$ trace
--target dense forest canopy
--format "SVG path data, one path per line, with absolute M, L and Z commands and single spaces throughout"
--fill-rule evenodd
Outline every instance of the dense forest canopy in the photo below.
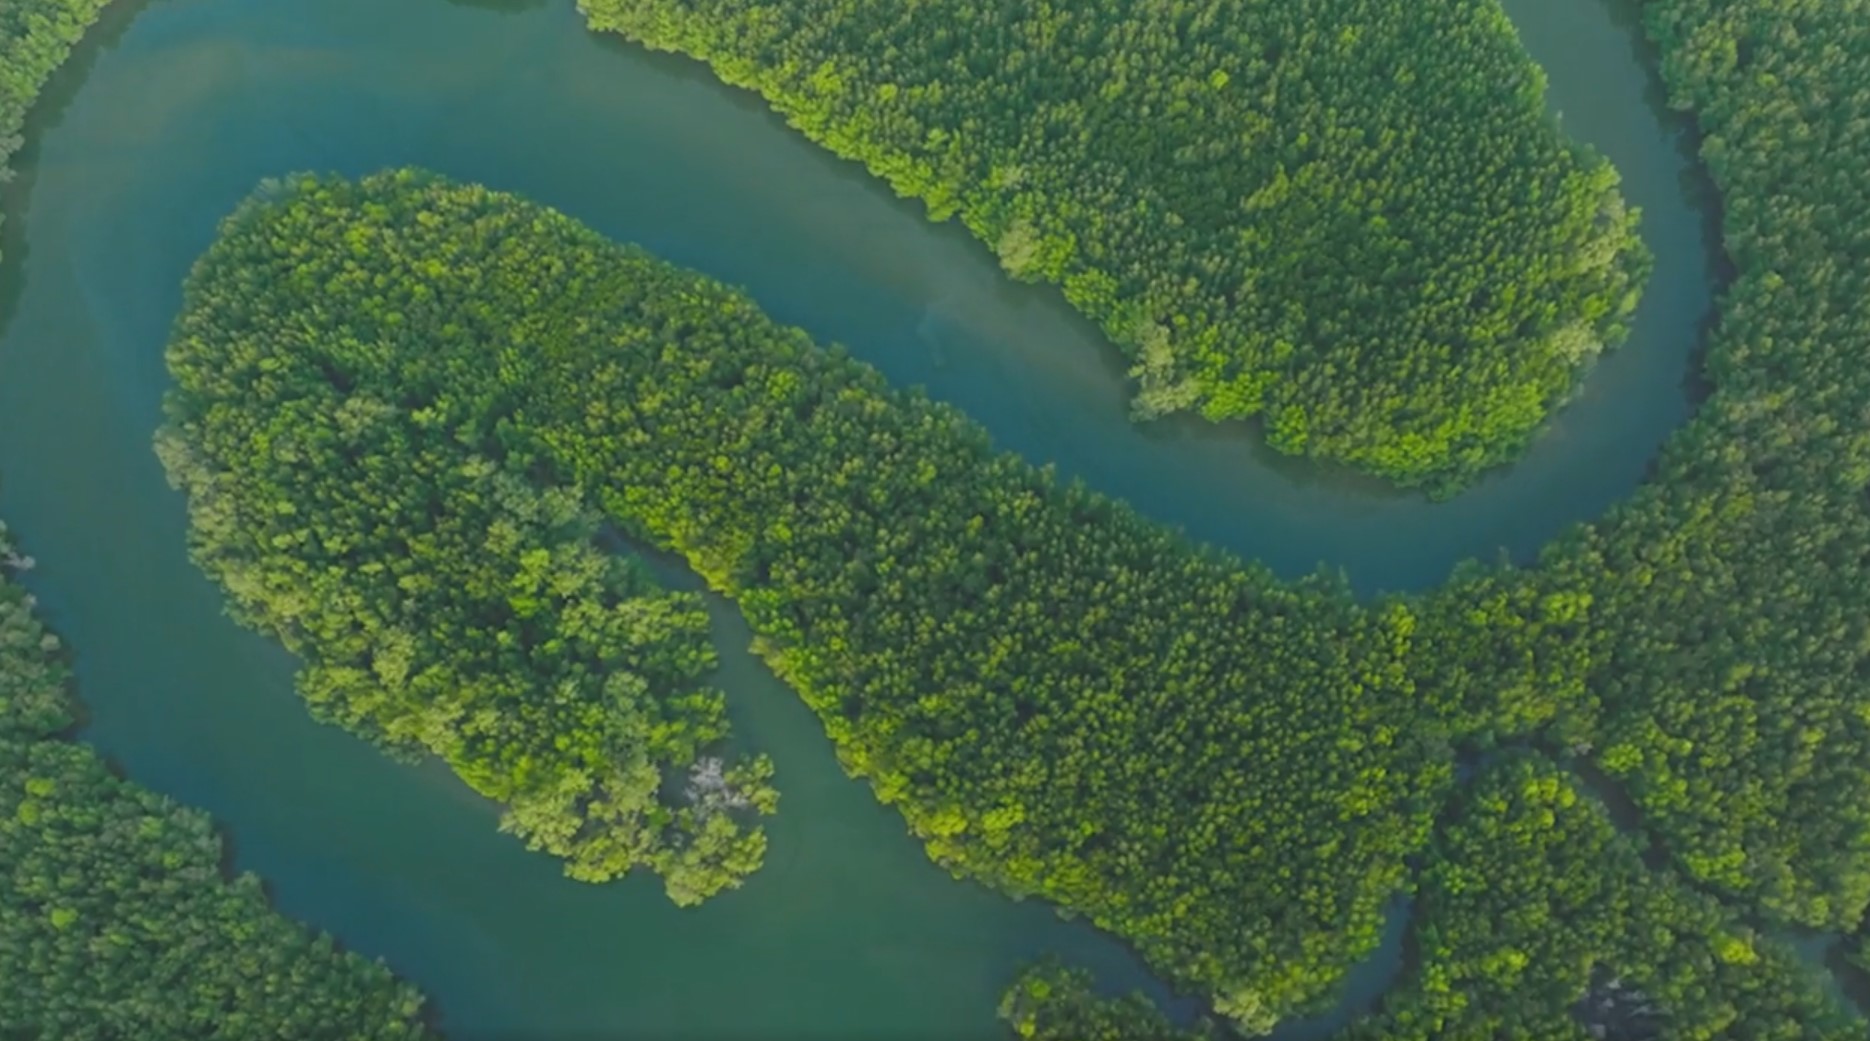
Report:
M 1564 138 L 1543 109 L 1544 82 L 1496 0 L 1282 0 L 1106 0 L 858 2 L 851 0 L 579 0 L 593 27 L 706 60 L 725 81 L 757 90 L 812 140 L 858 161 L 940 219 L 956 213 L 1016 277 L 1053 283 L 1131 356 L 1140 415 L 1193 409 L 1212 419 L 1261 415 L 1273 446 L 1445 491 L 1523 450 L 1543 418 L 1573 392 L 1595 353 L 1621 339 L 1649 264 L 1607 162 Z
M 1647 869 L 1634 839 L 1618 832 L 1607 812 L 1548 759 L 1517 753 L 1490 764 L 1458 796 L 1450 818 L 1439 827 L 1419 883 L 1414 925 L 1418 948 L 1405 979 L 1383 999 L 1382 1009 L 1341 1034 L 1342 1041 L 1488 1041 L 1504 1038 L 1651 1041 L 1721 1038 L 1782 1041 L 1859 1038 L 1864 1025 L 1839 1006 L 1791 949 L 1754 931 L 1716 901 L 1669 872 Z M 1000 1012 L 1018 1036 L 1035 1041 L 1208 1041 L 1215 1034 L 1203 1028 L 1177 1029 L 1140 995 L 1113 1000 L 1098 994 L 1087 974 L 1044 963 L 1025 972 L 1008 990 Z
M 1766 921 L 1832 929 L 1860 927 L 1870 893 L 1870 516 L 1866 514 L 1870 460 L 1870 252 L 1870 122 L 1870 2 L 1852 0 L 1647 0 L 1644 24 L 1661 51 L 1672 103 L 1695 114 L 1704 135 L 1702 153 L 1724 197 L 1724 245 L 1739 274 L 1725 296 L 1706 364 L 1715 392 L 1666 449 L 1653 482 L 1608 517 L 1549 546 L 1537 569 L 1465 572 L 1422 602 L 1417 682 L 1470 709 L 1497 705 L 1499 733 L 1513 733 L 1518 699 L 1556 707 L 1549 733 L 1608 772 L 1636 802 L 1644 827 L 1688 883 Z M 1800 1035 L 1740 1018 L 1710 1035 L 1746 1039 Z M 1578 619 L 1567 640 L 1551 640 L 1538 626 L 1556 613 Z M 1852 949 L 1869 966 L 1861 931 Z
M 255 876 L 222 877 L 223 846 L 206 817 L 116 777 L 95 752 L 59 736 L 75 719 L 60 642 L 34 618 L 32 598 L 10 576 L 28 564 L 0 524 L 0 894 L 0 1037 L 68 1041 L 246 1041 L 263 1038 L 339 1041 L 418 1041 L 432 1036 L 422 1021 L 422 997 L 379 964 L 336 949 L 329 937 L 310 932 L 271 911 Z
M 973 423 L 764 318 L 744 296 L 604 241 L 548 209 L 408 171 L 355 183 L 301 177 L 250 202 L 197 271 L 172 357 L 180 379 L 169 456 L 217 481 L 215 495 L 266 502 L 294 482 L 350 504 L 384 445 L 419 444 L 435 454 L 422 468 L 487 467 L 533 482 L 538 494 L 595 504 L 623 530 L 676 550 L 749 615 L 765 656 L 820 714 L 846 765 L 900 809 L 940 863 L 1018 894 L 1041 894 L 1126 936 L 1170 975 L 1205 986 L 1222 1012 L 1253 1029 L 1316 1003 L 1375 940 L 1382 910 L 1451 788 L 1455 749 L 1535 737 L 1589 756 L 1626 783 L 1695 884 L 1727 889 L 1773 920 L 1838 926 L 1863 914 L 1862 810 L 1870 783 L 1860 671 L 1870 619 L 1844 584 L 1867 556 L 1833 558 L 1863 527 L 1862 511 L 1787 525 L 1830 487 L 1862 493 L 1829 470 L 1808 471 L 1803 496 L 1758 493 L 1794 471 L 1746 466 L 1747 452 L 1774 452 L 1770 436 L 1736 445 L 1722 430 L 1787 402 L 1776 387 L 1726 383 L 1663 462 L 1663 480 L 1602 523 L 1561 539 L 1537 570 L 1464 569 L 1432 596 L 1359 605 L 1327 579 L 1292 585 L 1148 525 L 1124 507 L 994 450 Z M 319 556 L 296 540 L 238 540 L 207 520 L 200 541 L 205 560 L 235 542 L 246 565 L 288 576 Z M 298 474 L 246 461 L 255 429 L 287 435 Z M 343 439 L 297 434 L 320 413 L 346 417 Z M 1713 367 L 1722 372 L 1738 309 L 1732 300 Z M 1703 847 L 1742 849 L 1739 860 L 1709 861 Z
M 1532 570 L 1466 568 L 1432 595 L 1360 606 L 1325 579 L 1294 586 L 1148 526 L 1123 507 L 991 450 L 977 427 L 764 319 L 744 297 L 656 262 L 521 201 L 408 173 L 358 184 L 298 179 L 244 209 L 196 273 L 172 357 L 181 382 L 163 454 L 190 494 L 200 558 L 253 620 L 307 657 L 304 690 L 320 712 L 398 747 L 435 750 L 511 809 L 507 824 L 592 879 L 644 863 L 686 901 L 732 884 L 760 859 L 754 815 L 773 806 L 764 760 L 720 756 L 720 697 L 700 684 L 710 653 L 693 600 L 663 592 L 609 546 L 603 522 L 676 549 L 750 616 L 765 654 L 823 718 L 849 768 L 869 778 L 949 868 L 1090 914 L 1250 1029 L 1317 1002 L 1373 941 L 1383 900 L 1401 884 L 1417 889 L 1424 961 L 1366 1029 L 1426 1037 L 1589 1036 L 1588 1012 L 1687 1037 L 1825 1037 L 1831 1021 L 1780 951 L 1739 919 L 1850 928 L 1870 901 L 1869 588 L 1870 352 L 1870 185 L 1870 0 L 1647 0 L 1673 101 L 1698 115 L 1737 270 L 1707 362 L 1716 390 L 1631 503 L 1556 542 Z M 28 1012 L 78 1038 L 98 1007 L 132 1009 L 146 1036 L 200 1036 L 200 1014 L 168 976 L 86 977 L 112 915 L 137 907 L 128 943 L 181 935 L 217 1009 L 247 996 L 240 972 L 274 972 L 318 996 L 240 1013 L 365 1038 L 419 1035 L 409 991 L 271 917 L 249 883 L 221 883 L 207 824 L 113 778 L 87 752 L 49 737 L 67 717 L 43 691 L 63 680 L 43 649 L 3 658 L 8 717 L 0 748 L 33 783 L 0 808 L 0 825 L 31 840 L 0 844 L 0 859 L 38 903 L 7 901 L 4 951 L 28 950 Z M 1023 165 L 1011 185 L 950 133 L 888 173 L 969 219 L 1019 274 L 1061 281 L 1087 311 L 1094 249 L 1067 221 L 1096 210 Z M 1626 787 L 1668 858 L 1666 871 L 1646 868 L 1549 761 L 1512 755 L 1455 796 L 1453 749 L 1532 738 L 1589 759 Z M 12 150 L 17 115 L 99 5 L 7 5 L 0 138 Z M 1141 1007 L 1075 1008 L 1089 994 L 1067 974 L 1025 978 L 1008 1012 L 1032 1037 L 1120 1030 Z M 816 135 L 887 109 L 848 91 L 870 73 L 819 62 L 794 117 Z M 1157 394 L 1178 388 L 1193 341 L 1171 320 L 1130 330 L 1142 366 L 1168 352 Z M 628 17 L 700 54 L 685 16 L 656 0 L 610 9 L 591 2 L 593 19 Z M 1625 292 L 1640 268 L 1624 216 L 1590 224 Z M 710 59 L 736 82 L 799 76 L 722 39 Z M 45 639 L 8 586 L 0 641 L 17 650 Z M 221 960 L 218 943 L 279 931 L 278 958 Z M 1097 21 L 1072 9 L 1031 23 L 1067 35 Z M 960 76 L 917 96 L 916 114 L 962 93 Z M 835 48 L 841 19 L 826 19 L 795 46 Z M 984 116 L 961 129 L 1019 148 Z M 1581 185 L 1601 166 L 1566 151 Z M 1378 370 L 1325 389 L 1380 387 Z M 1667 932 L 1670 960 L 1639 947 Z

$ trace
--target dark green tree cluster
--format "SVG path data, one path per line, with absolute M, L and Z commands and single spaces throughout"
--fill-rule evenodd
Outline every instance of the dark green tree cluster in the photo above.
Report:
M 72 1041 L 260 1041 L 416 1041 L 433 1036 L 423 1023 L 421 996 L 378 963 L 336 949 L 331 941 L 275 914 L 251 874 L 228 880 L 222 874 L 223 848 L 206 817 L 116 777 L 92 750 L 59 737 L 74 719 L 59 643 L 33 616 L 31 597 L 6 574 L 22 562 L 0 524 L 0 1038 Z
M 1262 415 L 1273 446 L 1446 491 L 1519 452 L 1605 344 L 1620 340 L 1649 264 L 1608 163 L 1565 139 L 1543 111 L 1543 80 L 1496 0 L 1282 0 L 1101 0 L 858 2 L 851 0 L 579 0 L 593 27 L 708 61 L 724 81 L 756 90 L 807 136 L 925 202 L 936 220 L 957 214 L 1016 277 L 1053 283 L 1131 355 L 1139 415 L 1194 409 L 1211 419 Z
M 1634 840 L 1618 831 L 1605 810 L 1547 758 L 1514 753 L 1493 762 L 1458 797 L 1450 820 L 1439 829 L 1419 884 L 1413 925 L 1418 944 L 1407 976 L 1374 1013 L 1344 1032 L 1344 1041 L 1493 1041 L 1504 1038 L 1546 1041 L 1784 1041 L 1861 1038 L 1864 1026 L 1836 1004 L 1790 948 L 1754 932 L 1727 909 L 1672 874 L 1648 869 Z M 1002 1015 L 1021 1037 L 1045 1041 L 1146 1038 L 1162 1041 L 1201 1041 L 1201 1032 L 1178 1032 L 1140 995 L 1114 1001 L 1095 994 L 1086 975 L 1043 964 L 1021 975 L 1003 999 Z
M 1593 1037 L 1754 1041 L 1862 1037 L 1863 1025 L 1835 1005 L 1794 951 L 1749 929 L 1730 911 L 1670 873 L 1649 870 L 1633 837 L 1620 834 L 1604 808 L 1547 758 L 1516 754 L 1494 763 L 1458 796 L 1452 820 L 1438 830 L 1417 896 L 1415 931 L 1420 943 L 1410 977 L 1386 998 L 1384 1009 L 1349 1032 L 1353 1041 L 1450 1041 L 1500 1038 L 1585 1039 Z
M 58 68 L 110 0 L 7 0 L 0 4 L 0 184 L 11 178 L 10 160 L 23 144 L 22 130 L 29 111 L 48 77 Z
M 476 513 L 467 474 L 497 468 L 551 501 L 594 500 L 625 531 L 677 550 L 748 615 L 763 655 L 821 716 L 846 766 L 902 811 L 938 863 L 1016 894 L 1039 894 L 1127 936 L 1162 968 L 1217 993 L 1224 1012 L 1260 1026 L 1315 999 L 1378 938 L 1385 906 L 1453 773 L 1448 745 L 1416 738 L 1417 694 L 1402 671 L 1415 621 L 1406 606 L 1367 611 L 1330 581 L 1283 586 L 1263 570 L 1193 546 L 1115 503 L 1000 452 L 954 409 L 890 390 L 875 372 L 766 319 L 744 295 L 605 240 L 562 216 L 512 197 L 404 172 L 353 182 L 300 178 L 238 215 L 195 273 L 170 357 L 180 383 L 167 455 L 193 492 L 199 558 L 243 603 L 316 661 L 342 647 L 365 697 L 312 671 L 307 694 L 351 723 L 394 735 L 456 732 L 429 722 L 461 684 L 425 691 L 425 671 L 479 645 L 470 620 L 500 635 L 521 623 L 497 596 L 473 597 L 461 630 L 441 628 L 479 583 L 507 591 L 526 553 L 448 531 Z M 537 679 L 550 660 L 489 656 L 488 679 L 512 690 L 471 717 L 497 735 L 552 703 L 560 684 Z M 549 604 L 515 642 L 530 647 L 575 638 L 573 609 Z M 602 719 L 573 716 L 554 731 L 559 742 L 603 756 Z M 414 642 L 413 664 L 387 671 L 385 650 Z M 416 589 L 437 568 L 452 576 L 432 593 Z
M 441 300 L 397 266 L 400 234 L 385 225 L 298 227 L 289 216 L 206 256 L 168 355 L 176 381 L 158 448 L 173 480 L 189 492 L 194 556 L 229 592 L 238 619 L 279 638 L 305 662 L 297 686 L 316 714 L 399 750 L 437 754 L 477 791 L 506 805 L 502 827 L 566 861 L 570 876 L 600 882 L 644 865 L 662 875 L 671 898 L 685 906 L 736 884 L 762 861 L 765 837 L 749 820 L 775 807 L 763 756 L 728 765 L 711 753 L 728 733 L 722 694 L 698 685 L 715 660 L 699 596 L 660 590 L 637 560 L 599 547 L 600 521 L 575 488 L 534 485 L 535 457 L 504 417 L 514 392 L 499 390 L 496 372 L 443 350 L 424 350 L 429 338 L 465 343 L 501 341 L 518 352 L 539 338 L 571 333 L 548 311 L 523 320 L 532 303 L 516 296 Z M 335 342 L 290 306 L 296 291 L 357 297 L 369 320 Z M 273 273 L 248 264 L 254 237 L 294 246 L 303 263 Z M 539 253 L 502 262 L 531 265 L 545 282 L 566 275 L 563 259 Z M 439 269 L 456 258 L 432 252 L 416 270 Z

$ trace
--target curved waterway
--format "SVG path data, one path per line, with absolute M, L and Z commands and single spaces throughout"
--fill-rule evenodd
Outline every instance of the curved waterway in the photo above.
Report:
M 784 796 L 767 867 L 744 888 L 695 911 L 676 911 L 647 877 L 600 888 L 578 884 L 494 829 L 495 812 L 437 766 L 398 766 L 343 732 L 311 723 L 291 689 L 292 661 L 223 617 L 220 597 L 186 560 L 183 502 L 166 487 L 149 446 L 166 378 L 160 353 L 185 274 L 223 216 L 262 178 L 305 167 L 353 175 L 409 163 L 538 198 L 614 236 L 748 288 L 770 312 L 968 410 L 1004 445 L 1133 501 L 1147 513 L 1292 575 L 1336 564 L 1363 590 L 1422 588 L 1465 556 L 1526 555 L 1568 523 L 1593 517 L 1636 485 L 1660 441 L 1688 412 L 1683 378 L 1710 301 L 1707 215 L 1683 124 L 1666 117 L 1629 15 L 1602 0 L 1506 0 L 1536 57 L 1546 65 L 1564 125 L 1617 163 L 1658 263 L 1632 342 L 1606 359 L 1525 461 L 1440 505 L 1270 455 L 1245 427 L 1129 426 L 1119 357 L 1051 291 L 1008 284 L 984 248 L 789 132 L 754 99 L 721 87 L 696 65 L 586 34 L 569 2 L 530 0 L 120 0 L 35 113 L 20 180 L 7 189 L 0 339 L 0 510 L 42 564 L 30 583 L 77 652 L 79 688 L 91 714 L 85 735 L 141 783 L 212 812 L 230 832 L 238 865 L 266 876 L 282 909 L 389 963 L 433 995 L 454 1038 L 998 1037 L 992 1007 L 1016 964 L 1047 951 L 1093 967 L 1111 987 L 1155 986 L 1122 945 L 1086 926 L 947 878 L 865 788 L 844 778 L 811 714 L 744 651 L 749 635 L 733 610 L 712 602 L 734 723 L 745 741 L 774 755 Z M 1363 1007 L 1392 978 L 1401 947 L 1400 905 L 1384 946 L 1351 980 L 1344 1012 Z M 1293 1038 L 1324 1034 L 1339 1016 L 1290 1029 Z

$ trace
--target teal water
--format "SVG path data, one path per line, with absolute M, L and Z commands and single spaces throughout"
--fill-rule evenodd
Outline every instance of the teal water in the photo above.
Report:
M 1601 148 L 1621 169 L 1659 263 L 1632 342 L 1606 359 L 1526 460 L 1441 505 L 1269 455 L 1245 427 L 1127 423 L 1120 357 L 1050 291 L 1008 284 L 985 249 L 790 133 L 754 99 L 721 87 L 696 65 L 589 35 L 561 0 L 160 0 L 123 8 L 59 78 L 34 121 L 21 179 L 7 190 L 0 340 L 0 512 L 42 564 L 31 583 L 77 655 L 90 739 L 140 782 L 212 812 L 230 833 L 239 865 L 267 877 L 282 908 L 389 962 L 434 996 L 453 1037 L 998 1037 L 991 1010 L 1016 964 L 1047 951 L 1093 966 L 1111 986 L 1150 985 L 1122 945 L 1086 926 L 947 878 L 864 787 L 843 778 L 812 716 L 744 652 L 748 633 L 733 611 L 713 602 L 734 723 L 747 742 L 774 755 L 784 796 L 767 868 L 743 890 L 688 913 L 669 906 L 652 879 L 583 887 L 494 830 L 494 812 L 437 766 L 399 767 L 344 733 L 312 723 L 291 691 L 289 658 L 223 618 L 219 596 L 186 560 L 183 502 L 165 486 L 149 444 L 166 378 L 160 353 L 186 271 L 225 214 L 263 178 L 306 167 L 352 174 L 411 163 L 534 197 L 611 234 L 748 288 L 770 312 L 968 410 L 1004 445 L 1133 501 L 1147 513 L 1290 574 L 1342 565 L 1362 590 L 1425 587 L 1463 556 L 1526 555 L 1570 522 L 1592 518 L 1635 486 L 1659 442 L 1687 413 L 1683 379 L 1712 288 L 1705 205 L 1682 125 L 1666 117 L 1623 7 L 1592 0 L 1508 0 L 1569 130 Z M 1400 925 L 1350 984 L 1350 1010 L 1383 989 L 1400 959 Z M 1331 1017 L 1293 1026 L 1294 1041 L 1329 1031 Z

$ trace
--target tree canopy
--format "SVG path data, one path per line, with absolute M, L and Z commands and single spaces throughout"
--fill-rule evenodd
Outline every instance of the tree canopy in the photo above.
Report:
M 1228 994 L 1244 1017 L 1268 1017 L 1312 999 L 1369 945 L 1451 767 L 1447 745 L 1411 726 L 1417 698 L 1402 670 L 1414 620 L 1407 607 L 1366 612 L 1330 581 L 1286 588 L 1263 570 L 1193 546 L 1116 503 L 1000 452 L 955 410 L 888 388 L 874 371 L 766 319 L 744 294 L 607 241 L 561 215 L 510 196 L 405 170 L 354 182 L 303 177 L 265 191 L 235 216 L 193 274 L 169 357 L 177 382 L 162 454 L 190 494 L 197 556 L 242 608 L 308 656 L 306 693 L 320 711 L 391 739 L 417 734 L 451 757 L 519 755 L 531 714 L 552 707 L 554 658 L 489 658 L 485 681 L 514 691 L 486 696 L 455 681 L 458 651 L 515 630 L 517 647 L 575 644 L 583 583 L 539 590 L 536 620 L 519 619 L 507 603 L 528 552 L 487 541 L 494 496 L 454 487 L 509 475 L 508 494 L 564 503 L 566 545 L 587 545 L 570 503 L 595 502 L 620 530 L 677 551 L 747 613 L 763 656 L 819 712 L 846 766 L 901 809 L 938 862 L 1016 893 L 1044 895 L 1130 937 L 1161 966 Z M 536 731 L 600 764 L 613 753 L 604 716 L 568 713 Z M 491 737 L 484 753 L 458 741 L 459 718 Z M 413 643 L 412 665 L 385 670 L 385 648 Z M 325 660 L 361 660 L 327 683 Z M 428 687 L 423 669 L 446 666 L 448 681 Z
M 1491 1041 L 1501 1038 L 1580 1041 L 1589 1039 L 1811 1041 L 1862 1037 L 1862 1026 L 1832 999 L 1790 948 L 1761 934 L 1671 872 L 1647 869 L 1635 840 L 1619 833 L 1602 805 L 1578 787 L 1558 765 L 1540 756 L 1515 753 L 1492 763 L 1458 795 L 1450 817 L 1439 826 L 1419 884 L 1413 927 L 1418 947 L 1406 977 L 1383 1000 L 1380 1009 L 1341 1034 L 1342 1041 Z M 1096 993 L 1087 975 L 1044 963 L 1026 971 L 1008 990 L 1000 1012 L 1020 1037 L 1039 1041 L 1202 1041 L 1214 1035 L 1202 1028 L 1177 1030 L 1140 995 L 1115 1000 Z

